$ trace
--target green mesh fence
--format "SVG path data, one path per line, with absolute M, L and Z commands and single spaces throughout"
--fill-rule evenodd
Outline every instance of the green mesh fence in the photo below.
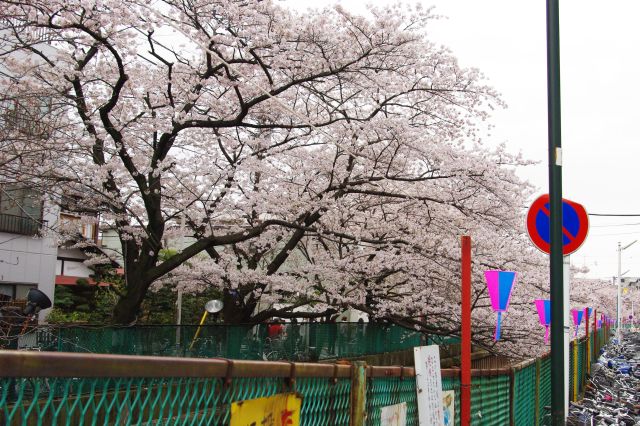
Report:
M 573 341 L 570 343 L 569 350 L 569 398 L 573 401 L 574 389 L 577 385 L 576 378 L 574 372 L 575 371 L 574 367 L 577 361 L 574 352 L 575 352 L 574 347 L 577 342 Z
M 505 425 L 509 424 L 510 418 L 510 379 L 507 374 L 502 376 L 472 377 L 471 410 L 471 425 Z
M 516 425 L 534 425 L 536 412 L 535 401 L 536 387 L 536 364 L 534 363 L 515 372 L 514 377 L 514 420 Z
M 0 382 L 0 424 L 7 425 L 139 425 L 144 424 L 169 425 L 229 425 L 231 402 L 273 395 L 287 390 L 282 379 L 264 378 L 234 378 L 228 386 L 224 386 L 221 379 L 179 378 L 120 378 L 116 379 L 74 378 L 62 378 L 12 379 L 2 378 Z M 349 379 L 339 379 L 335 384 L 325 378 L 299 378 L 295 390 L 302 396 L 301 425 L 349 425 L 349 399 L 351 383 Z
M 579 395 L 583 395 L 582 394 L 584 390 L 585 378 L 585 365 L 586 339 L 580 339 L 578 346 L 578 377 L 577 381 L 579 385 L 578 390 Z
M 398 404 L 403 402 L 407 404 L 406 426 L 418 425 L 418 416 L 416 386 L 415 377 L 400 378 L 398 377 L 386 377 L 382 378 L 369 378 L 367 384 L 366 409 L 367 415 L 366 424 L 372 426 L 380 426 L 381 408 L 386 406 Z
M 538 409 L 539 423 L 537 424 L 546 426 L 551 424 L 551 418 L 547 415 L 551 413 L 544 408 L 550 406 L 551 402 L 551 361 L 549 356 L 548 356 L 540 360 L 539 396 Z
M 472 377 L 471 396 L 471 425 L 493 425 L 497 426 L 504 425 L 508 425 L 510 421 L 510 379 L 509 375 L 504 375 L 500 376 L 490 376 Z M 455 390 L 455 425 L 460 426 L 460 382 L 458 377 L 442 377 L 442 391 Z M 535 374 L 534 376 L 534 387 L 535 385 Z
M 421 333 L 391 324 L 333 323 L 286 323 L 277 334 L 267 324 L 251 325 L 212 325 L 203 327 L 198 338 L 191 345 L 198 326 L 146 326 L 124 327 L 83 327 L 41 328 L 33 332 L 34 339 L 22 338 L 34 342 L 32 346 L 42 350 L 53 351 L 191 357 L 221 357 L 233 359 L 309 361 L 351 357 L 410 349 L 421 345 L 424 339 Z
M 288 391 L 297 391 L 303 398 L 301 425 L 347 425 L 349 420 L 351 380 L 347 378 L 338 379 L 298 377 L 292 389 L 283 378 L 233 378 L 227 386 L 220 378 L 66 378 L 23 377 L 14 379 L 0 377 L 0 424 L 9 425 L 148 425 L 226 425 L 229 421 L 230 402 L 267 396 Z M 509 374 L 478 376 L 472 376 L 471 399 L 471 425 L 519 425 L 549 424 L 548 410 L 543 408 L 551 403 L 551 382 L 550 359 L 548 355 L 534 363 L 513 372 L 513 384 Z M 367 425 L 380 425 L 380 407 L 407 402 L 407 425 L 417 425 L 417 411 L 415 377 L 368 377 L 366 403 Z M 580 392 L 584 383 L 586 340 L 574 342 L 577 347 L 577 356 L 571 351 L 571 382 Z M 442 379 L 442 391 L 453 390 L 455 394 L 456 425 L 460 425 L 460 383 L 458 377 L 450 377 L 446 374 Z M 139 348 L 133 343 L 145 341 L 141 336 L 132 342 L 112 341 L 124 348 Z M 598 346 L 604 345 L 606 337 L 604 330 L 599 330 Z M 536 371 L 539 366 L 539 387 L 536 407 Z M 513 411 L 509 397 L 513 385 Z M 384 343 L 385 336 L 379 336 L 377 344 Z M 243 342 L 243 336 L 236 336 L 237 341 Z M 577 368 L 577 376 L 573 372 L 574 362 Z M 61 345 L 66 343 L 60 339 L 56 341 Z M 82 343 L 98 345 L 90 341 Z M 146 342 L 153 347 L 153 341 Z
M 351 381 L 348 379 L 340 379 L 335 383 L 331 380 L 324 378 L 299 378 L 296 387 L 296 391 L 303 396 L 303 401 L 301 415 L 301 424 L 305 426 L 340 425 L 348 425 L 350 407 L 349 402 L 351 387 Z

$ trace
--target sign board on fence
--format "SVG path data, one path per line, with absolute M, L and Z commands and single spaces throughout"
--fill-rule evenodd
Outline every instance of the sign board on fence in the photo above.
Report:
M 406 420 L 407 406 L 405 401 L 403 403 L 387 406 L 381 408 L 381 417 L 380 426 L 406 426 Z
M 443 391 L 443 397 L 442 401 L 443 409 L 443 414 L 444 426 L 451 426 L 455 425 L 455 391 L 451 390 L 447 391 Z
M 414 348 L 414 357 L 416 380 L 419 426 L 443 426 L 444 422 L 443 415 L 441 375 L 440 365 L 439 348 L 437 345 L 432 345 Z
M 241 401 L 236 401 L 231 404 L 231 417 L 230 426 L 299 426 L 300 422 L 301 397 L 294 393 L 288 393 L 284 394 L 279 394 L 267 397 Z

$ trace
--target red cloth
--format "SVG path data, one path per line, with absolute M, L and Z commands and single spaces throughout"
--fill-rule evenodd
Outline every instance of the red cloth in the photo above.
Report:
M 271 337 L 275 337 L 281 334 L 283 330 L 283 326 L 280 324 L 270 324 L 268 327 L 268 336 Z

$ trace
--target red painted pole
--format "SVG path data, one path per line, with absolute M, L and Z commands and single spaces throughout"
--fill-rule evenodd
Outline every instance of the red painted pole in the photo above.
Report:
M 585 352 L 585 368 L 587 373 L 590 373 L 591 355 L 590 339 L 589 330 L 589 307 L 584 308 L 584 314 L 586 318 L 585 325 L 586 346 L 587 350 Z
M 471 413 L 471 308 L 471 236 L 462 236 L 461 239 L 461 293 L 462 297 L 461 310 L 461 374 L 460 413 L 461 425 L 470 425 Z
M 593 360 L 597 360 L 598 356 L 597 351 L 598 351 L 598 347 L 597 338 L 598 338 L 597 331 L 597 311 L 594 307 L 593 314 L 593 332 L 594 336 L 593 355 Z

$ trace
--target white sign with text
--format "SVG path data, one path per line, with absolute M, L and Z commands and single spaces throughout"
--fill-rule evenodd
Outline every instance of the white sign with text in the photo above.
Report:
M 435 345 L 414 348 L 414 358 L 416 379 L 419 426 L 443 426 L 444 422 L 443 409 L 442 388 L 439 351 L 439 347 Z

